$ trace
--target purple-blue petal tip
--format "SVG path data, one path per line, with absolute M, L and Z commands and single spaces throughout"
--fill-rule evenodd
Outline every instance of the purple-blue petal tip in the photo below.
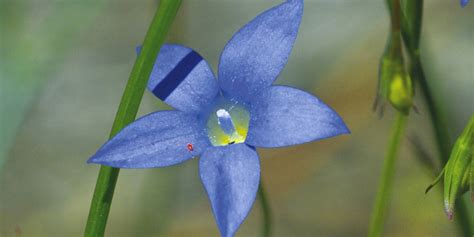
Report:
M 286 1 L 266 11 L 259 15 L 239 30 L 226 45 L 221 55 L 218 70 L 219 85 L 224 93 L 243 101 L 251 101 L 253 97 L 261 91 L 270 86 L 283 69 L 286 64 L 296 38 L 303 13 L 303 1 L 299 0 Z
M 351 132 L 347 125 L 345 123 L 342 119 L 343 118 L 339 118 L 341 119 L 339 126 L 340 126 L 340 135 L 347 134 L 351 134 Z
M 93 163 L 97 164 L 95 160 L 95 157 L 90 157 L 92 158 L 88 159 L 86 163 L 89 164 Z
M 463 8 L 468 4 L 469 0 L 460 0 L 460 4 L 462 8 L 463 6 Z
M 97 153 L 87 160 L 87 164 L 95 164 L 102 165 L 119 168 L 126 168 L 124 167 L 120 167 L 120 165 L 116 162 L 112 162 L 108 161 L 107 157 L 102 154 L 101 155 L 98 151 Z
M 92 156 L 92 157 L 87 160 L 87 164 L 94 164 L 105 165 L 114 167 L 114 165 L 106 160 L 104 155 L 103 155 L 98 152 Z
M 259 184 L 260 176 L 260 163 L 258 155 L 254 148 L 250 147 L 245 144 L 236 144 L 227 146 L 209 148 L 201 157 L 199 165 L 201 179 L 210 200 L 214 215 L 222 237 L 232 237 L 246 218 L 250 211 L 255 200 Z

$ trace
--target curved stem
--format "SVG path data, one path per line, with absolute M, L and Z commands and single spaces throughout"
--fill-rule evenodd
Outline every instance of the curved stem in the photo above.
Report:
M 263 237 L 267 237 L 271 236 L 271 227 L 272 221 L 270 205 L 269 205 L 265 191 L 263 184 L 263 183 L 260 179 L 260 182 L 258 192 L 258 197 L 262 208 L 263 218 L 263 224 L 262 235 Z
M 440 155 L 440 159 L 443 165 L 448 161 L 451 151 L 452 145 L 453 145 L 450 137 L 448 131 L 446 124 L 444 115 L 438 107 L 427 82 L 418 54 L 413 55 L 409 53 L 412 64 L 412 70 L 411 74 L 414 79 L 419 83 L 421 91 L 426 103 L 432 124 L 435 133 L 436 143 L 437 143 Z
M 397 115 L 393 128 L 389 143 L 389 147 L 386 154 L 380 181 L 376 197 L 376 199 L 371 218 L 368 235 L 370 237 L 376 237 L 381 236 L 386 215 L 388 207 L 390 194 L 392 187 L 395 168 L 395 163 L 398 152 L 399 144 L 406 124 L 407 116 L 399 112 Z
M 149 28 L 144 40 L 143 47 L 133 67 L 119 106 L 112 128 L 110 135 L 112 137 L 128 124 L 134 121 L 150 74 L 156 58 L 179 8 L 182 0 L 162 0 Z M 85 230 L 84 236 L 89 237 L 99 237 L 104 235 L 106 225 L 110 209 L 115 187 L 119 173 L 119 169 L 105 166 L 101 166 L 92 200 L 89 214 Z

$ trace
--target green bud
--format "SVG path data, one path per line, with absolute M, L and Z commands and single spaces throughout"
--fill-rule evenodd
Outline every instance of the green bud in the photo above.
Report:
M 472 187 L 473 183 L 472 170 L 473 163 L 472 158 L 474 150 L 474 116 L 472 116 L 468 124 L 463 132 L 456 141 L 451 153 L 449 160 L 441 173 L 432 185 L 428 187 L 427 191 L 436 184 L 444 173 L 444 201 L 445 211 L 449 219 L 452 219 L 453 215 L 455 202 L 457 198 L 466 192 L 471 188 L 471 197 L 473 192 Z
M 381 98 L 388 102 L 396 109 L 406 115 L 408 114 L 413 105 L 413 101 L 414 91 L 411 78 L 405 69 L 405 67 L 401 53 L 396 53 L 401 49 L 396 44 L 400 44 L 400 41 L 389 40 L 386 51 L 382 57 L 380 63 L 379 72 L 378 95 L 376 104 L 379 104 Z
M 413 105 L 413 99 L 414 91 L 411 78 L 407 72 L 404 61 L 402 50 L 403 47 L 402 42 L 402 16 L 400 7 L 400 1 L 386 0 L 390 15 L 390 33 L 387 41 L 385 50 L 381 58 L 379 67 L 378 90 L 376 99 L 374 105 L 374 109 L 379 109 L 381 114 L 386 100 L 396 109 L 403 114 L 407 116 Z M 412 4 L 405 5 L 409 10 L 413 9 Z

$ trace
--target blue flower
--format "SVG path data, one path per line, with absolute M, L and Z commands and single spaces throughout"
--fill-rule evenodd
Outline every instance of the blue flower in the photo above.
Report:
M 306 92 L 287 86 L 272 85 L 286 63 L 294 43 L 303 12 L 303 0 L 292 0 L 283 3 L 261 14 L 237 32 L 227 44 L 221 54 L 217 80 L 208 64 L 198 53 L 187 47 L 169 44 L 162 47 L 156 61 L 148 83 L 148 90 L 177 110 L 154 112 L 139 119 L 125 128 L 109 141 L 102 146 L 88 162 L 122 168 L 150 168 L 171 166 L 185 161 L 200 155 L 199 170 L 201 179 L 209 197 L 215 218 L 222 236 L 233 236 L 248 214 L 255 200 L 260 178 L 260 162 L 255 147 L 280 147 L 294 145 L 331 137 L 349 132 L 341 118 L 329 107 L 317 98 Z
M 468 4 L 469 0 L 460 0 L 461 7 L 464 7 Z

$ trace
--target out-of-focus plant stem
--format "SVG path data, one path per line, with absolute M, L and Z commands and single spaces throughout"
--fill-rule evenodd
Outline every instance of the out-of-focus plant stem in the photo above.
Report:
M 263 216 L 263 227 L 261 236 L 264 237 L 270 237 L 271 235 L 271 227 L 272 223 L 271 210 L 263 184 L 264 183 L 260 180 L 259 188 L 258 191 L 258 195 L 260 202 L 262 210 Z
M 396 117 L 391 133 L 390 138 L 386 152 L 383 166 L 375 201 L 370 220 L 368 232 L 368 237 L 378 237 L 382 235 L 390 199 L 390 194 L 392 189 L 395 170 L 395 165 L 401 139 L 406 126 L 406 121 L 411 107 L 411 103 L 406 110 L 402 110 L 393 103 L 391 104 L 398 110 Z M 387 0 L 387 4 L 389 8 L 390 12 L 391 23 L 389 40 L 386 45 L 391 50 L 382 54 L 382 60 L 386 60 L 385 57 L 392 61 L 396 62 L 396 64 L 389 64 L 390 69 L 382 67 L 378 70 L 393 70 L 394 67 L 397 67 L 397 74 L 388 74 L 384 76 L 392 77 L 388 79 L 393 81 L 393 77 L 397 77 L 401 74 L 406 76 L 406 72 L 402 53 L 401 30 L 401 9 L 400 0 Z M 388 87 L 389 93 L 401 94 L 396 90 L 412 90 L 412 88 L 402 87 L 393 87 Z
M 389 199 L 392 187 L 395 168 L 395 163 L 398 152 L 398 148 L 406 125 L 407 116 L 398 111 L 397 116 L 392 129 L 392 133 L 389 142 L 389 146 L 386 153 L 383 168 L 374 206 L 371 217 L 371 220 L 369 226 L 368 237 L 376 237 L 381 236 L 389 202 Z
M 180 6 L 182 0 L 161 0 L 158 8 L 148 30 L 143 43 L 143 47 L 134 65 L 124 92 L 111 130 L 110 137 L 112 137 L 128 124 L 134 121 L 149 77 L 153 67 L 156 58 Z M 101 166 L 94 193 L 86 226 L 84 236 L 89 237 L 100 237 L 104 235 L 115 187 L 119 173 L 119 169 L 105 166 Z
M 410 75 L 418 84 L 426 103 L 435 135 L 437 146 L 440 156 L 440 161 L 444 167 L 450 156 L 451 150 L 453 147 L 453 142 L 450 137 L 444 113 L 437 102 L 441 99 L 436 100 L 432 91 L 427 82 L 422 65 L 420 57 L 420 49 L 419 47 L 422 24 L 423 6 L 423 0 L 418 0 L 414 1 L 410 0 L 405 0 L 404 3 L 402 25 L 402 34 L 410 60 Z M 473 225 L 467 207 L 470 204 L 465 200 L 461 199 L 456 205 L 456 219 L 462 230 L 463 236 L 468 237 L 472 236 L 473 230 L 472 231 Z

